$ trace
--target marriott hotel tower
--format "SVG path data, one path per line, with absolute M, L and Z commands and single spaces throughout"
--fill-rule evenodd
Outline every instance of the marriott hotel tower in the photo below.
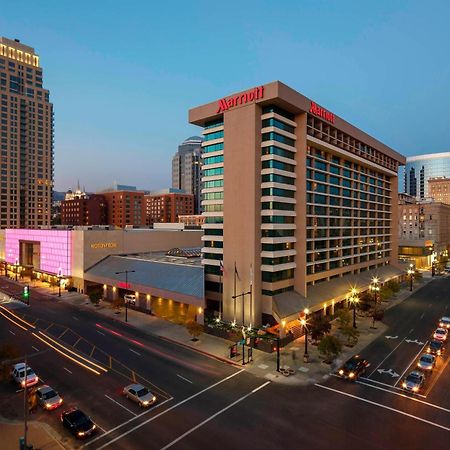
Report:
M 375 278 L 381 283 L 401 275 L 402 271 L 397 266 L 397 173 L 399 165 L 406 164 L 403 156 L 316 103 L 277 80 L 189 110 L 189 121 L 203 128 L 202 159 L 202 210 L 205 217 L 203 255 L 206 277 L 206 296 L 208 308 L 216 310 L 225 320 L 247 325 L 295 320 L 305 308 L 314 311 L 333 312 L 335 304 L 348 298 L 350 289 L 366 290 Z
M 43 73 L 38 57 L 33 48 L 22 44 L 18 41 L 0 37 L 0 83 L 1 117 L 1 171 L 0 202 L 0 228 L 34 228 L 50 224 L 50 214 L 53 179 L 53 106 L 49 101 L 49 91 L 43 88 Z

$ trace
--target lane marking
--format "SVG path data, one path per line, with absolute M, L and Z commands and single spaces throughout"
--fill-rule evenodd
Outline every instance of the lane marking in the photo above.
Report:
M 351 394 L 344 392 L 316 383 L 314 385 L 320 388 L 328 390 L 351 398 L 365 402 L 369 404 L 383 408 L 406 416 L 411 418 L 428 424 L 445 430 L 450 432 L 450 428 L 444 426 L 430 421 L 425 419 L 405 412 L 373 401 Z
M 212 420 L 221 414 L 234 406 L 247 398 L 266 386 L 271 383 L 271 381 L 267 381 L 250 392 L 242 397 L 238 399 L 226 407 L 221 410 L 217 412 L 183 434 L 165 446 L 160 449 L 165 450 L 171 447 L 182 439 Z
M 9 330 L 8 330 L 11 334 L 15 336 L 16 335 L 13 331 Z
M 28 331 L 28 329 L 24 327 L 17 322 L 15 321 L 11 318 L 7 316 L 7 315 L 0 311 L 0 315 L 1 315 L 8 320 L 13 323 L 17 326 L 25 331 Z
M 59 339 L 61 339 L 64 334 L 68 332 L 66 331 L 69 331 L 69 328 L 66 328 L 61 334 L 58 338 Z
M 39 352 L 39 349 L 34 346 L 31 347 L 36 351 Z
M 79 320 L 76 316 L 72 316 L 73 319 L 77 321 Z
M 113 443 L 129 434 L 133 432 L 137 429 L 158 418 L 162 415 L 187 402 L 209 390 L 219 385 L 241 373 L 245 371 L 245 369 L 242 369 L 228 376 L 204 389 L 179 402 L 167 409 L 143 422 L 139 424 L 108 442 L 101 447 L 100 447 L 95 450 L 100 450 L 105 447 Z M 113 432 L 132 421 L 136 419 L 149 412 L 149 410 L 121 424 L 110 430 L 107 434 Z M 105 437 L 102 435 L 95 438 L 86 443 L 82 448 L 87 446 L 99 439 Z M 169 399 L 162 403 L 164 403 L 173 399 Z
M 407 367 L 405 370 L 397 380 L 394 386 L 397 386 L 398 383 L 403 377 L 407 371 L 419 356 L 420 355 L 427 344 L 428 341 L 427 340 L 419 351 L 414 357 L 411 362 Z
M 81 340 L 82 338 L 81 337 L 79 338 L 78 339 L 73 345 L 73 347 L 76 347 Z
M 138 352 L 130 348 L 129 347 L 129 351 L 130 351 L 134 353 L 139 356 L 140 356 L 142 355 Z
M 191 384 L 193 384 L 193 382 L 186 378 L 178 374 L 177 373 L 177 377 L 181 378 L 182 379 Z
M 105 334 L 97 330 L 96 330 L 98 334 L 105 336 Z
M 34 329 L 36 327 L 30 323 L 23 319 L 19 316 L 6 308 L 0 305 L 0 309 L 1 308 L 6 311 L 14 317 L 19 320 L 23 323 L 24 323 L 30 327 Z
M 411 334 L 414 329 L 415 328 L 411 328 L 408 334 Z
M 135 416 L 137 416 L 137 414 L 127 408 L 112 398 L 105 394 L 105 397 L 112 401 L 113 402 L 127 411 L 131 414 Z
M 403 343 L 405 338 L 403 338 L 401 342 L 378 364 L 380 365 L 376 366 L 374 370 L 369 374 L 368 378 L 370 378 L 389 356 Z
M 68 369 L 66 367 L 62 367 L 69 373 L 72 374 L 72 372 Z
M 421 320 L 424 316 L 424 313 L 422 313 L 422 316 L 421 314 L 420 318 Z

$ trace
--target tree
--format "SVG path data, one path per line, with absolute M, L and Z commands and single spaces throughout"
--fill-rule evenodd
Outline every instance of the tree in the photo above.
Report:
M 309 329 L 312 340 L 317 340 L 321 339 L 323 335 L 330 332 L 331 326 L 330 322 L 328 318 L 320 314 L 316 314 L 311 317 L 309 324 Z
M 342 349 L 342 345 L 340 341 L 336 336 L 330 335 L 325 335 L 321 340 L 318 346 L 318 350 L 321 355 L 324 356 L 324 362 L 330 363 L 341 353 Z
M 343 308 L 338 310 L 337 315 L 337 319 L 339 323 L 339 328 L 344 328 L 348 327 L 352 319 L 352 317 L 349 309 L 347 308 Z
M 352 326 L 348 325 L 347 326 L 342 328 L 341 331 L 342 335 L 347 338 L 347 344 L 345 344 L 349 346 L 353 346 L 357 343 L 359 335 L 360 334 L 358 330 Z
M 102 300 L 103 296 L 103 293 L 101 287 L 100 289 L 96 289 L 92 290 L 88 293 L 90 300 L 93 304 L 98 304 L 101 298 Z
M 186 323 L 186 327 L 188 332 L 192 337 L 192 341 L 197 341 L 199 336 L 202 334 L 203 330 L 203 326 L 195 321 L 196 320 L 192 320 Z
M 6 343 L 0 346 L 0 379 L 5 380 L 9 379 L 10 375 L 10 369 L 8 361 L 16 359 L 20 356 L 20 352 L 18 348 L 12 344 Z

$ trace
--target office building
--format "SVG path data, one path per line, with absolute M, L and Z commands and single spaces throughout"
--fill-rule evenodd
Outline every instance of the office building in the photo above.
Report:
M 195 200 L 194 207 L 194 213 L 199 214 L 201 210 L 201 146 L 203 139 L 202 137 L 194 136 L 187 139 L 179 146 L 177 151 L 172 160 L 172 188 L 183 190 L 185 193 L 194 195 Z
M 144 197 L 146 213 L 146 221 L 147 225 L 152 225 L 155 223 L 177 223 L 180 215 L 189 215 L 193 214 L 194 208 L 194 195 L 190 194 L 185 194 L 182 190 L 170 188 L 169 189 L 152 192 Z
M 450 177 L 438 177 L 434 178 L 430 178 L 428 181 L 428 189 L 429 195 L 435 202 L 439 202 L 444 203 L 450 205 Z
M 128 190 L 113 190 L 115 191 L 102 192 L 106 202 L 107 216 L 107 224 L 122 228 L 138 227 L 145 226 L 146 221 L 144 195 L 144 191 Z
M 443 177 L 450 178 L 450 151 L 443 153 L 434 153 L 409 157 L 406 158 L 406 165 L 399 170 L 399 193 L 406 193 L 415 197 L 419 200 L 430 197 L 428 181 L 432 178 Z
M 398 268 L 397 195 L 397 172 L 399 164 L 406 163 L 403 156 L 281 82 L 277 81 L 235 94 L 190 110 L 189 121 L 203 128 L 202 159 L 202 213 L 205 217 L 203 247 L 208 307 L 222 313 L 225 320 L 247 325 L 295 320 L 303 310 L 332 312 L 336 303 L 345 300 L 352 285 L 361 290 L 367 289 L 374 276 L 382 282 L 402 275 L 403 271 Z
M 35 228 L 50 224 L 51 214 L 53 179 L 53 106 L 49 99 L 49 91 L 43 88 L 43 70 L 40 64 L 40 60 L 34 49 L 15 40 L 0 37 L 0 86 L 1 108 L 1 163 L 0 212 L 0 228 Z

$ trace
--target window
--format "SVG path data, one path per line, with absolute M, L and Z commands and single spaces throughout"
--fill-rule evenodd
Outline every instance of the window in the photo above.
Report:
M 263 128 L 268 127 L 275 127 L 291 133 L 295 135 L 295 129 L 292 125 L 288 125 L 274 118 L 269 118 L 271 119 L 266 119 L 262 121 L 262 126 Z
M 274 132 L 271 132 L 267 133 L 263 133 L 262 136 L 262 141 L 274 140 L 275 141 L 283 143 L 290 146 L 295 146 L 295 142 L 294 140 Z

